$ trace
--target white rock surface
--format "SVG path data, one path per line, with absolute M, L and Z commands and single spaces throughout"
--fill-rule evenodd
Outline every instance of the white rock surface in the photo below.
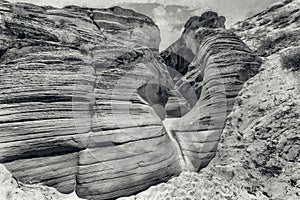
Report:
M 81 198 L 78 198 L 76 194 L 74 193 L 68 195 L 59 193 L 56 189 L 41 185 L 37 184 L 33 185 L 29 185 L 18 182 L 12 175 L 4 166 L 0 164 L 0 199 L 3 200 L 85 200 Z

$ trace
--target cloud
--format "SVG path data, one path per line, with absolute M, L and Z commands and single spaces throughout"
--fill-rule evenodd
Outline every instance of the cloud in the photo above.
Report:
M 164 7 L 162 5 L 158 7 L 153 10 L 153 14 L 157 17 L 164 17 L 167 13 Z
M 162 40 L 160 45 L 160 49 L 165 49 L 173 42 L 177 40 L 180 35 L 180 33 L 177 29 L 177 32 L 174 28 L 173 23 L 170 23 L 170 18 L 174 18 L 173 14 L 175 13 L 171 12 L 167 12 L 167 11 L 163 5 L 161 5 L 153 10 L 154 19 L 153 19 L 158 26 L 160 27 L 161 37 L 164 40 Z

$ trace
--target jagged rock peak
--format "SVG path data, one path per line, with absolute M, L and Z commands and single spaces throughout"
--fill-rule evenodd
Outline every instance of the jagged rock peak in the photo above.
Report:
M 187 22 L 184 27 L 185 28 L 185 32 L 191 30 L 195 30 L 201 27 L 214 28 L 225 28 L 225 24 L 226 18 L 223 16 L 218 16 L 217 12 L 209 11 L 204 13 L 200 16 L 194 16 L 190 18 Z
M 300 0 L 287 0 L 283 2 L 278 2 L 267 9 L 253 16 L 246 20 L 233 25 L 232 29 L 251 49 L 256 51 L 258 55 L 263 57 L 267 57 L 282 50 L 283 48 L 300 45 L 300 37 L 299 33 L 300 29 Z

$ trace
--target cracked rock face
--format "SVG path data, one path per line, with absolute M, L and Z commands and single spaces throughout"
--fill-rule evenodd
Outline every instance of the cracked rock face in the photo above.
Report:
M 280 1 L 274 5 L 267 9 L 257 14 L 242 22 L 236 24 L 231 28 L 237 35 L 241 37 L 244 42 L 261 56 L 263 57 L 267 57 L 275 53 L 279 53 L 283 49 L 287 47 L 296 46 L 300 45 L 299 41 L 300 21 L 300 2 L 297 0 L 287 0 L 283 1 Z

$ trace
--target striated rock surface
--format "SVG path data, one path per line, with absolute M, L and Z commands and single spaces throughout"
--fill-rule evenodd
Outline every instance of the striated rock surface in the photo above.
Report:
M 300 195 L 300 155 L 299 134 L 300 128 L 299 124 L 300 106 L 300 72 L 283 70 L 280 61 L 280 54 L 285 53 L 287 49 L 283 49 L 277 54 L 272 55 L 265 60 L 258 74 L 245 83 L 239 95 L 231 113 L 228 117 L 215 158 L 211 161 L 207 167 L 196 173 L 186 171 L 166 183 L 161 184 L 154 186 L 143 192 L 138 195 L 120 199 L 125 200 L 145 200 L 156 199 L 160 200 L 169 199 L 206 199 L 225 200 L 230 199 L 237 200 L 244 199 L 267 200 L 271 199 L 278 200 L 284 199 L 291 200 L 299 199 Z
M 165 130 L 162 121 L 166 114 L 163 110 L 169 95 L 168 90 L 174 91 L 172 95 L 176 94 L 172 80 L 167 70 L 167 66 L 162 63 L 157 51 L 160 40 L 158 28 L 151 19 L 135 12 L 117 7 L 106 9 L 93 9 L 70 6 L 63 9 L 48 7 L 41 7 L 29 4 L 12 4 L 2 0 L 0 5 L 1 19 L 0 107 L 0 161 L 16 178 L 24 183 L 40 183 L 51 186 L 64 193 L 71 193 L 75 189 L 78 196 L 87 199 L 109 199 L 129 195 L 166 180 L 179 173 L 181 169 L 178 159 L 178 154 L 175 147 Z
M 184 171 L 180 176 L 165 184 L 159 185 L 133 198 L 142 199 L 165 199 L 179 197 L 202 198 L 229 199 L 284 199 L 297 199 L 299 186 L 299 148 L 297 132 L 299 132 L 299 85 L 297 72 L 288 72 L 280 69 L 278 51 L 267 51 L 265 56 L 272 54 L 260 70 L 261 60 L 255 53 L 260 53 L 247 39 L 243 38 L 256 52 L 252 51 L 233 31 L 225 29 L 225 18 L 214 12 L 207 12 L 198 17 L 192 17 L 186 24 L 182 37 L 160 55 L 157 49 L 160 41 L 158 28 L 149 17 L 118 7 L 103 9 L 81 8 L 74 5 L 61 9 L 24 4 L 12 4 L 1 0 L 0 7 L 1 18 L 0 31 L 0 128 L 0 162 L 20 181 L 26 184 L 41 183 L 55 188 L 62 193 L 76 192 L 79 197 L 86 199 L 113 199 L 134 194 L 156 184 L 166 181 Z M 286 1 L 282 7 L 290 8 L 298 5 L 297 1 Z M 209 166 L 198 174 L 184 170 L 198 171 L 207 165 L 216 156 Z M 217 152 L 222 131 L 221 144 Z M 30 198 L 25 191 L 24 198 Z M 244 34 L 234 29 L 238 35 Z M 269 185 L 274 182 L 274 188 Z
M 208 12 L 199 17 L 193 17 L 186 23 L 184 32 L 181 38 L 162 53 L 162 56 L 170 67 L 179 71 L 183 76 L 172 76 L 175 82 L 175 88 L 179 90 L 189 103 L 192 108 L 191 111 L 173 123 L 172 130 L 175 138 L 179 144 L 186 161 L 187 167 L 192 170 L 197 171 L 206 166 L 215 155 L 220 135 L 224 127 L 226 117 L 231 112 L 235 99 L 242 87 L 243 83 L 256 74 L 262 61 L 231 31 L 224 29 L 225 18 L 213 12 Z
M 296 70 L 287 70 L 282 67 L 281 56 L 299 50 L 298 40 L 285 42 L 280 40 L 275 48 L 269 48 L 263 59 L 263 63 L 257 74 L 245 83 L 237 98 L 232 111 L 227 118 L 215 158 L 207 166 L 198 173 L 194 173 L 186 171 L 166 183 L 155 186 L 137 195 L 122 199 L 134 199 L 138 200 L 155 199 L 207 199 L 226 200 L 230 199 L 237 200 L 244 199 L 267 200 L 280 200 L 284 199 L 295 200 L 300 198 L 300 156 L 299 136 L 300 128 L 299 124 L 300 106 L 300 72 Z M 263 40 L 259 33 L 273 34 L 272 29 L 266 28 L 265 24 L 260 25 L 262 19 L 257 18 L 258 14 L 245 22 L 251 21 L 257 32 L 256 36 L 252 29 L 239 28 L 235 30 L 238 35 L 243 35 L 243 40 L 255 50 L 259 41 Z M 285 1 L 262 12 L 261 16 L 271 20 L 282 13 L 273 10 L 285 10 L 291 20 L 299 10 L 299 1 Z M 274 30 L 274 32 L 282 32 L 300 37 L 293 30 L 282 27 Z M 286 27 L 296 27 L 299 22 L 292 20 L 286 23 Z M 234 25 L 239 27 L 243 22 Z M 273 26 L 271 21 L 267 26 Z

